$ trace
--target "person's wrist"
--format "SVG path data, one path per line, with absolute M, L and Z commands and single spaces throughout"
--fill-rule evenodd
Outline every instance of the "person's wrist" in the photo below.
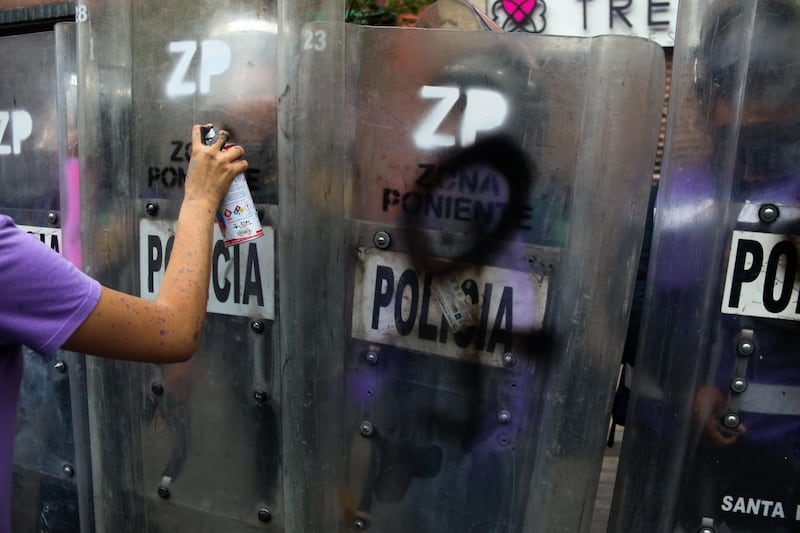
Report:
M 183 207 L 186 209 L 194 209 L 200 212 L 209 214 L 213 217 L 214 212 L 216 211 L 219 205 L 220 201 L 210 197 L 206 196 L 187 194 L 183 200 Z

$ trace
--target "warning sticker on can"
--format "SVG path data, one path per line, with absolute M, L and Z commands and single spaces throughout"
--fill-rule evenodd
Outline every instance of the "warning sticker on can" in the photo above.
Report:
M 729 256 L 721 311 L 726 314 L 792 320 L 800 320 L 800 308 L 798 308 L 798 293 L 800 286 L 798 279 L 798 255 L 800 251 L 800 236 L 794 236 L 746 231 L 734 231 Z
M 448 270 L 447 274 L 436 274 L 414 270 L 409 255 L 364 248 L 358 250 L 359 260 L 355 276 L 352 337 L 422 352 L 498 366 L 502 366 L 502 355 L 507 352 L 514 353 L 514 337 L 541 330 L 545 313 L 549 278 L 544 275 L 489 266 L 465 265 L 461 268 Z
M 207 311 L 211 313 L 269 319 L 275 319 L 275 271 L 274 230 L 270 227 L 263 227 L 264 237 L 229 247 L 225 246 L 219 229 L 215 224 Z M 173 245 L 175 221 L 158 221 L 143 218 L 140 222 L 140 293 L 143 298 L 154 299 L 162 281 Z

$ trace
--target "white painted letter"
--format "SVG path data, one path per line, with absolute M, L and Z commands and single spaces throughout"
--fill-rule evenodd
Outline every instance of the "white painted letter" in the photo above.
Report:
M 442 99 L 429 113 L 417 129 L 413 136 L 414 141 L 419 149 L 431 149 L 439 147 L 447 147 L 455 145 L 455 136 L 448 134 L 439 134 L 435 132 L 458 100 L 460 92 L 456 87 L 426 86 L 421 89 L 421 97 L 427 99 L 437 98 Z
M 731 511 L 732 509 L 733 497 L 729 495 L 725 495 L 723 498 L 723 502 L 720 508 L 724 511 Z M 800 506 L 798 506 L 798 513 L 800 513 Z
M 199 75 L 200 87 L 200 92 L 207 95 L 210 91 L 210 81 L 211 77 L 221 74 L 229 68 L 231 63 L 231 51 L 227 43 L 220 40 L 207 40 L 202 42 L 201 47 L 201 62 Z
M 467 98 L 467 103 L 462 123 L 460 134 L 462 146 L 467 146 L 475 142 L 477 131 L 487 131 L 497 128 L 504 122 L 508 112 L 508 105 L 506 99 L 497 91 L 482 89 L 470 89 L 466 90 Z
M 12 138 L 13 150 L 15 154 L 21 154 L 21 142 L 29 137 L 32 132 L 32 119 L 30 114 L 26 111 L 22 110 L 12 112 L 11 120 L 12 122 Z
M 197 47 L 196 41 L 180 41 L 169 43 L 169 53 L 181 53 L 183 54 L 176 65 L 167 83 L 166 90 L 167 95 L 171 97 L 190 95 L 194 93 L 196 89 L 196 84 L 191 81 L 185 81 L 185 77 Z

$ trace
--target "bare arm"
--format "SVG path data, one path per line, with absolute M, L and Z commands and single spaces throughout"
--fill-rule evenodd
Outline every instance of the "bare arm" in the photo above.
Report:
M 221 130 L 216 143 L 206 147 L 201 140 L 201 125 L 195 125 L 192 130 L 192 154 L 185 184 L 185 193 L 176 227 L 174 245 L 166 272 L 155 301 L 150 301 L 103 287 L 98 304 L 83 323 L 64 344 L 64 348 L 83 353 L 123 359 L 161 363 L 183 361 L 189 359 L 198 346 L 206 313 L 215 211 L 236 175 L 246 170 L 248 163 L 241 158 L 244 150 L 237 146 L 222 152 L 221 148 L 230 135 Z

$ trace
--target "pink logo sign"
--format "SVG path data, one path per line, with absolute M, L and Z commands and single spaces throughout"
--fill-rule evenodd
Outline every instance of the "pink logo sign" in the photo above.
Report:
M 533 33 L 540 33 L 544 31 L 546 26 L 546 20 L 545 16 L 547 9 L 546 0 L 495 0 L 492 6 L 491 12 L 492 20 L 498 24 L 505 31 L 517 31 Z
M 536 6 L 536 0 L 503 0 L 503 9 L 505 10 L 509 17 L 513 18 L 517 23 L 520 23 L 532 14 Z

